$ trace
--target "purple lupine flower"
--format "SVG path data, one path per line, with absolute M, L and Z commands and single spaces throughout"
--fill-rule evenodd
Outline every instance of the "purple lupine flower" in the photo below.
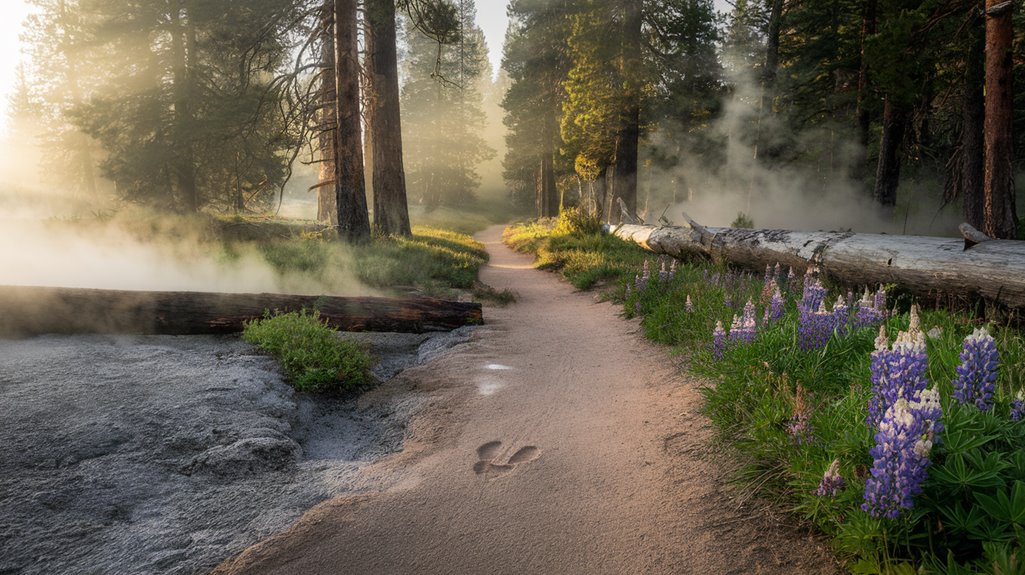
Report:
M 813 430 L 809 420 L 804 414 L 795 414 L 789 421 L 786 428 L 787 432 L 790 436 L 792 441 L 795 445 L 810 444 L 814 439 Z
M 757 331 L 757 326 L 755 318 L 755 307 L 750 298 L 745 305 L 741 318 L 734 317 L 734 324 L 731 328 L 730 337 L 731 341 L 741 341 L 745 343 L 751 343 L 755 338 Z
M 840 337 L 846 336 L 849 317 L 849 310 L 847 302 L 841 294 L 834 303 L 832 313 L 832 320 L 835 332 Z
M 811 312 L 817 310 L 824 301 L 827 291 L 818 279 L 811 278 L 811 275 L 806 275 L 805 278 L 804 288 L 800 307 Z
M 839 459 L 835 459 L 830 465 L 824 474 L 815 495 L 821 497 L 834 497 L 845 488 L 846 482 L 839 472 Z
M 886 293 L 881 283 L 874 295 L 873 307 L 881 313 L 885 318 L 886 312 L 886 307 L 887 303 L 886 298 Z
M 876 444 L 870 452 L 874 460 L 870 476 L 866 482 L 862 509 L 874 517 L 897 518 L 903 510 L 913 508 L 913 497 L 922 491 L 921 484 L 926 479 L 933 442 L 938 436 L 942 428 L 938 421 L 942 414 L 938 392 L 934 389 L 917 391 L 912 400 L 901 398 L 887 409 L 875 435 Z
M 651 274 L 650 271 L 650 264 L 648 260 L 644 260 L 641 274 L 635 276 L 635 291 L 640 295 L 646 288 L 649 282 Z
M 811 443 L 814 439 L 813 429 L 810 420 L 809 409 L 806 402 L 804 389 L 802 385 L 798 384 L 796 389 L 793 414 L 787 424 L 786 429 L 794 445 L 798 445 Z
M 663 259 L 660 264 L 660 268 L 658 273 L 659 283 L 665 283 L 673 278 L 667 268 L 666 263 Z
M 734 314 L 732 319 L 731 326 L 729 333 L 729 341 L 732 343 L 736 341 L 741 339 L 741 317 L 735 314 Z
M 773 297 L 773 294 L 779 290 L 778 284 L 775 279 L 771 278 L 766 282 L 764 283 L 760 294 L 760 302 L 764 305 L 768 305 Z
M 642 315 L 642 307 L 640 301 L 636 301 L 634 305 L 634 316 L 638 316 Z
M 784 315 L 784 300 L 782 295 L 778 286 L 777 286 L 773 294 L 768 307 L 769 313 L 768 315 L 769 319 L 766 323 L 777 321 Z
M 685 311 L 688 313 L 692 313 L 694 312 L 694 308 L 692 300 L 690 295 L 689 294 L 686 296 L 685 307 Z
M 924 336 L 920 330 L 912 332 L 900 332 L 891 349 L 887 349 L 885 329 L 881 326 L 880 335 L 876 342 L 876 351 L 871 355 L 872 390 L 869 402 L 867 425 L 872 428 L 877 428 L 887 409 L 900 399 L 910 400 L 918 393 L 924 390 L 928 384 L 926 377 L 927 360 Z
M 812 311 L 803 308 L 799 310 L 798 339 L 798 348 L 805 351 L 824 348 L 835 328 L 833 314 L 827 311 L 824 302 L 820 300 L 818 310 Z
M 791 266 L 788 270 L 786 285 L 788 293 L 797 293 L 799 289 L 800 285 L 799 281 L 792 267 Z
M 1016 395 L 1011 402 L 1010 417 L 1012 421 L 1017 422 L 1025 418 L 1025 391 L 1019 389 Z
M 732 308 L 733 306 L 733 298 L 732 294 L 728 291 L 724 293 L 724 305 L 728 308 Z
M 763 281 L 763 285 L 768 284 L 773 277 L 772 273 L 773 271 L 771 264 L 767 264 L 765 270 Z
M 674 258 L 671 263 L 669 271 L 672 279 L 678 272 L 678 260 Z
M 961 363 L 956 369 L 957 376 L 954 381 L 954 397 L 962 404 L 973 404 L 984 412 L 993 408 L 993 394 L 995 387 L 999 362 L 999 356 L 994 339 L 985 328 L 979 328 L 964 339 L 962 351 L 960 355 Z
M 781 285 L 784 281 L 786 276 L 782 275 L 782 270 L 779 262 L 777 262 L 774 267 L 773 273 L 773 277 L 776 281 L 777 285 Z
M 720 361 L 723 357 L 726 344 L 726 333 L 723 327 L 722 322 L 717 320 L 717 322 L 713 332 L 713 358 Z
M 884 315 L 881 310 L 875 308 L 875 301 L 872 296 L 866 288 L 862 297 L 858 303 L 853 322 L 855 329 L 872 326 L 884 320 Z

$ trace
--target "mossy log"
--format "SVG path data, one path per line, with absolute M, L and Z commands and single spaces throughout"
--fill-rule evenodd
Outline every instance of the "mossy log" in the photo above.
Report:
M 55 287 L 0 286 L 0 336 L 27 336 L 50 333 L 105 333 L 185 335 L 241 332 L 245 321 L 260 317 L 267 311 L 317 310 L 328 324 L 343 331 L 383 331 L 421 333 L 431 331 L 445 331 L 468 325 L 479 324 L 483 322 L 481 304 L 426 298 L 340 297 L 275 294 L 133 291 Z
M 851 286 L 893 284 L 918 296 L 984 300 L 1011 309 L 1025 309 L 1025 242 L 991 239 L 969 227 L 961 229 L 964 239 L 841 232 L 802 232 L 777 230 L 704 227 L 691 220 L 689 226 L 623 225 L 610 229 L 615 235 L 635 242 L 652 252 L 684 259 L 697 257 L 725 261 L 735 265 L 757 270 L 779 263 L 803 272 L 809 265 L 814 265 L 827 277 L 841 284 Z

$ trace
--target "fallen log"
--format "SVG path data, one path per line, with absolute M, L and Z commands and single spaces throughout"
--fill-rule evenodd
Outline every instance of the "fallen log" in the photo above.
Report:
M 732 264 L 757 270 L 779 263 L 801 272 L 812 264 L 833 281 L 850 286 L 892 284 L 922 297 L 980 298 L 1010 309 L 1025 309 L 1025 242 L 991 239 L 970 227 L 962 228 L 964 239 L 841 232 L 802 232 L 779 230 L 704 227 L 687 218 L 691 226 L 623 225 L 610 229 L 616 236 L 636 242 L 652 252 L 684 259 L 699 257 L 726 261 Z
M 425 298 L 345 297 L 271 294 L 135 291 L 51 287 L 0 286 L 0 336 L 28 336 L 49 333 L 105 333 L 182 335 L 241 332 L 245 321 L 262 316 L 267 311 L 317 310 L 328 324 L 343 331 L 387 331 L 416 333 L 451 330 L 463 326 L 483 323 L 481 304 Z

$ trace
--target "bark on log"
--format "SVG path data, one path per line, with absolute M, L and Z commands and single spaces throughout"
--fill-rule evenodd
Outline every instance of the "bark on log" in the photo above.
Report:
M 483 323 L 481 304 L 447 301 L 430 298 L 400 298 L 305 296 L 300 295 L 130 291 L 50 287 L 0 286 L 0 335 L 21 337 L 49 333 L 108 333 L 177 335 L 230 333 L 242 331 L 244 321 L 262 316 L 266 310 L 297 311 L 301 309 L 318 310 L 322 319 L 332 326 L 345 331 L 387 331 L 420 333 L 430 331 L 443 331 Z
M 699 257 L 725 260 L 733 264 L 761 271 L 768 265 L 779 263 L 802 271 L 815 264 L 827 277 L 844 285 L 856 286 L 892 283 L 919 296 L 979 297 L 1011 309 L 1025 309 L 1025 242 L 991 239 L 966 248 L 962 239 L 918 236 L 900 236 L 843 232 L 805 232 L 704 227 L 622 225 L 612 230 L 615 235 L 635 242 L 653 252 L 683 259 Z

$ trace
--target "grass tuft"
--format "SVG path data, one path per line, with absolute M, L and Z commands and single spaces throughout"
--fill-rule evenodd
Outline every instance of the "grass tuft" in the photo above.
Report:
M 356 389 L 366 383 L 372 360 L 365 348 L 360 344 L 346 338 L 320 320 L 319 313 L 304 311 L 274 314 L 267 312 L 264 317 L 246 323 L 242 336 L 245 341 L 258 345 L 278 360 L 287 379 L 297 390 L 312 393 L 337 394 Z

